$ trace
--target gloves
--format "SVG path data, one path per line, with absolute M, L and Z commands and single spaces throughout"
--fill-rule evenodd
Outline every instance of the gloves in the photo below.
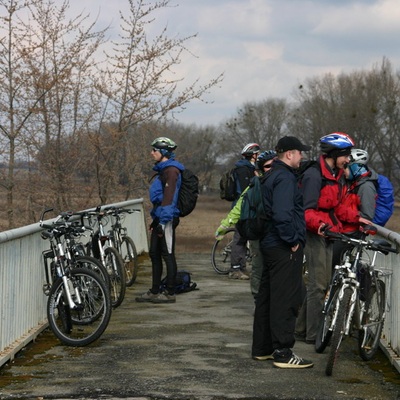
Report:
M 215 236 L 216 240 L 220 240 L 223 239 L 224 236 L 229 228 L 229 227 L 222 225 L 220 225 L 217 229 L 215 233 Z
M 158 237 L 163 237 L 165 228 L 165 225 L 161 224 L 158 224 L 156 228 L 155 228 L 156 230 L 156 234 L 157 232 Z

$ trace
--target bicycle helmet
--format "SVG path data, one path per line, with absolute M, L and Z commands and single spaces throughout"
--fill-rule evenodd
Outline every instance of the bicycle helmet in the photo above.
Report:
M 355 143 L 351 137 L 345 133 L 340 132 L 336 132 L 331 134 L 326 135 L 320 138 L 320 148 L 322 152 L 327 154 L 329 157 L 336 158 L 341 156 L 350 155 L 352 147 L 354 147 Z
M 270 160 L 274 159 L 277 155 L 277 153 L 273 150 L 268 150 L 261 153 L 260 153 L 257 159 L 257 165 L 258 169 L 262 170 L 265 163 Z
M 154 139 L 151 145 L 153 148 L 158 150 L 164 156 L 170 158 L 173 154 L 173 149 L 174 151 L 177 147 L 176 143 L 172 140 L 166 137 L 159 137 L 155 139 Z
M 360 149 L 352 149 L 351 152 L 350 159 L 350 163 L 353 164 L 353 163 L 358 164 L 365 165 L 368 163 L 369 157 L 368 152 L 364 150 Z
M 260 152 L 260 148 L 259 144 L 255 143 L 248 143 L 242 150 L 241 155 L 245 157 L 249 157 Z

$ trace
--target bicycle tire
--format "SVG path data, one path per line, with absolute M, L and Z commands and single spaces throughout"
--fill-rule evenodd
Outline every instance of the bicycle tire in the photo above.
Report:
M 323 310 L 325 310 L 321 318 L 317 332 L 316 338 L 315 349 L 317 353 L 322 353 L 328 345 L 330 341 L 332 334 L 332 322 L 336 307 L 337 299 L 339 292 L 334 286 L 331 290 L 335 290 L 334 291 Z
M 101 277 L 105 282 L 107 287 L 110 287 L 110 278 L 108 273 L 106 269 L 99 260 L 93 257 L 84 255 L 81 256 L 76 256 L 74 262 L 74 266 L 78 268 L 86 268 L 94 271 L 101 276 Z
M 136 247 L 131 237 L 127 236 L 123 236 L 121 243 L 121 248 L 120 253 L 124 264 L 126 276 L 126 286 L 128 287 L 132 286 L 135 281 L 137 277 L 139 265 L 138 260 L 138 256 L 137 252 Z
M 339 349 L 344 333 L 346 321 L 348 315 L 350 304 L 351 297 L 353 290 L 349 287 L 344 290 L 343 297 L 338 303 L 337 316 L 335 325 L 333 327 L 330 348 L 326 367 L 325 372 L 328 377 L 332 375 L 334 365 L 337 359 L 339 353 Z
M 379 347 L 380 339 L 384 325 L 385 311 L 385 285 L 383 281 L 377 279 L 376 286 L 374 284 L 369 290 L 367 299 L 365 303 L 365 311 L 363 315 L 361 324 L 363 328 L 359 331 L 358 342 L 359 354 L 364 361 L 370 361 L 375 355 Z
M 70 308 L 66 297 L 63 279 L 59 278 L 53 283 L 47 304 L 47 315 L 50 328 L 57 338 L 65 345 L 81 347 L 90 344 L 99 338 L 103 333 L 107 327 L 111 316 L 111 304 L 109 292 L 104 281 L 100 278 L 96 272 L 83 268 L 78 268 L 70 272 L 69 278 L 78 292 L 81 299 L 81 308 L 76 310 Z
M 215 271 L 219 274 L 223 275 L 227 275 L 231 268 L 231 246 L 235 229 L 231 228 L 233 229 L 228 229 L 224 237 L 220 240 L 216 240 L 213 245 L 211 255 L 211 259 L 212 265 Z
M 121 256 L 115 247 L 109 247 L 105 248 L 105 266 L 110 278 L 110 285 L 111 301 L 113 308 L 115 308 L 121 305 L 124 299 L 126 290 L 126 277 L 124 264 Z

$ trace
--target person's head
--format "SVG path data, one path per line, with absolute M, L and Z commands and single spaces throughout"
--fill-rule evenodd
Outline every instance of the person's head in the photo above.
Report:
M 350 136 L 345 133 L 341 132 L 336 132 L 331 134 L 326 135 L 320 138 L 320 146 L 321 152 L 326 154 L 326 158 L 332 159 L 332 166 L 341 169 L 349 162 L 351 151 L 355 144 L 353 140 Z
M 264 172 L 268 171 L 271 167 L 274 158 L 276 158 L 277 154 L 274 150 L 269 150 L 261 152 L 258 156 L 257 161 L 257 167 L 260 171 Z
M 255 143 L 250 143 L 246 145 L 245 145 L 241 152 L 241 154 L 244 158 L 249 160 L 251 162 L 255 163 L 260 152 L 260 148 L 259 144 Z
M 275 148 L 278 158 L 285 163 L 291 167 L 296 169 L 299 168 L 303 156 L 302 151 L 309 151 L 312 147 L 307 145 L 302 144 L 300 140 L 293 136 L 283 136 L 278 142 Z
M 156 162 L 160 162 L 161 161 L 165 158 L 167 159 L 175 157 L 173 152 L 177 147 L 176 143 L 172 140 L 166 137 L 159 137 L 155 139 L 154 139 L 151 144 L 152 148 L 151 154 Z
M 352 149 L 351 151 L 349 164 L 346 166 L 345 173 L 347 179 L 351 181 L 357 180 L 361 176 L 369 171 L 367 165 L 369 158 L 368 152 L 364 150 L 360 149 Z

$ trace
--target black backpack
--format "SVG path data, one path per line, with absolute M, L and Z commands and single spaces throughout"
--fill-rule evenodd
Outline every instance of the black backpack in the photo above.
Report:
M 194 209 L 196 205 L 199 194 L 199 179 L 192 171 L 188 169 L 184 169 L 181 173 L 181 185 L 179 193 L 178 202 L 178 208 L 180 211 L 180 217 L 184 217 L 190 214 Z
M 236 192 L 236 185 L 235 172 L 234 174 L 235 168 L 232 168 L 224 173 L 221 177 L 220 182 L 220 198 L 228 201 L 232 201 L 236 200 L 237 197 Z
M 178 270 L 177 273 L 176 279 L 175 294 L 179 294 L 188 292 L 196 289 L 197 288 L 197 284 L 196 283 L 191 281 L 191 274 L 188 272 L 184 270 Z M 167 288 L 167 281 L 166 277 L 164 278 L 163 278 L 160 285 L 160 290 L 164 292 Z
M 196 205 L 199 194 L 199 180 L 197 176 L 190 170 L 185 168 L 181 173 L 181 185 L 178 197 L 177 207 L 180 212 L 180 217 L 184 217 L 190 214 L 194 209 Z M 161 178 L 164 186 L 165 183 L 162 178 L 162 173 Z M 150 181 L 158 175 L 155 174 Z
M 242 238 L 246 240 L 260 240 L 267 234 L 272 224 L 270 215 L 268 215 L 265 209 L 261 187 L 262 182 L 271 174 L 269 172 L 261 177 L 255 176 L 251 181 L 248 187 L 242 195 L 242 199 L 240 217 L 236 225 L 236 227 Z

